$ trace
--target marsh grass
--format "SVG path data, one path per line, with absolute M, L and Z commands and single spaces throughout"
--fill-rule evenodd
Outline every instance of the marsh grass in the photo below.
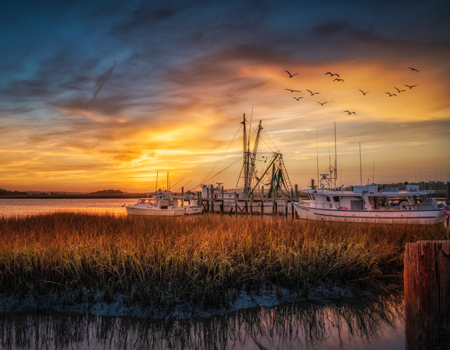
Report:
M 127 293 L 130 297 L 129 302 L 140 301 L 169 307 L 180 300 L 201 303 L 225 304 L 233 299 L 241 288 L 257 291 L 263 287 L 286 288 L 295 291 L 305 291 L 319 285 L 343 285 L 358 289 L 367 289 L 388 282 L 400 282 L 403 269 L 403 256 L 405 243 L 420 240 L 449 239 L 449 231 L 442 227 L 350 224 L 314 222 L 254 217 L 234 217 L 210 215 L 175 218 L 117 216 L 107 214 L 56 213 L 22 218 L 0 218 L 0 292 L 22 295 L 31 291 L 36 294 L 57 293 L 74 293 L 81 300 L 88 291 L 102 291 L 105 300 L 112 300 L 115 292 Z

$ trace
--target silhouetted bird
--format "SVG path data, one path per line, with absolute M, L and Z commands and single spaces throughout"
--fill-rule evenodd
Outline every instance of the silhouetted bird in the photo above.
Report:
M 414 87 L 418 86 L 418 84 L 410 86 L 410 85 L 403 84 L 405 85 L 403 86 L 409 87 L 411 89 Z
M 359 91 L 360 91 L 364 94 L 362 95 L 366 95 L 369 91 L 365 92 L 363 90 L 359 89 Z
M 334 74 L 330 72 L 326 72 L 328 73 L 325 73 L 325 75 L 329 74 L 331 77 L 336 76 L 338 76 L 340 78 L 339 74 Z
M 289 78 L 291 78 L 296 75 L 299 75 L 297 73 L 295 74 L 291 74 L 289 71 L 285 70 L 289 75 Z
M 292 92 L 290 93 L 297 92 L 301 92 L 301 91 L 289 89 L 284 89 L 286 90 Z
M 399 92 L 397 93 L 405 92 L 405 90 L 400 90 L 399 88 L 395 87 L 394 88 Z
M 344 82 L 344 80 L 342 79 L 336 78 L 332 81 L 335 82 L 333 81 L 338 81 L 339 82 L 340 81 Z
M 407 67 L 412 71 L 416 71 L 418 72 L 420 71 L 416 69 L 411 67 Z
M 355 112 L 351 112 L 347 110 L 342 112 L 346 112 L 349 114 L 347 115 L 353 114 L 357 115 L 356 114 Z
M 298 100 L 304 97 L 297 97 L 299 98 L 293 97 L 293 99 L 297 99 L 295 100 L 300 101 Z
M 385 93 L 389 95 L 389 97 L 396 96 L 397 98 L 397 95 L 396 94 L 392 94 L 388 92 Z
M 316 94 L 320 94 L 317 92 L 318 93 L 314 93 L 310 90 L 305 90 L 309 92 L 310 92 L 311 96 L 315 95 Z
M 327 103 L 327 102 L 322 103 L 318 101 L 317 102 L 323 106 L 323 105 Z

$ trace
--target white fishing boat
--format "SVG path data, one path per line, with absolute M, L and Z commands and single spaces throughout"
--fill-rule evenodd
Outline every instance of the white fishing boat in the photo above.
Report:
M 372 223 L 403 224 L 442 224 L 450 214 L 450 207 L 438 206 L 437 201 L 430 196 L 436 191 L 427 190 L 423 191 L 416 185 L 407 185 L 405 191 L 398 188 L 389 188 L 383 189 L 376 185 L 368 185 L 366 186 L 354 186 L 353 191 L 344 191 L 342 187 L 337 189 L 321 188 L 306 189 L 302 192 L 308 193 L 309 201 L 301 200 L 292 204 L 301 218 L 312 220 L 341 221 Z M 322 175 L 325 179 L 327 175 Z
M 180 196 L 174 195 L 169 191 L 163 191 L 159 190 L 150 198 L 140 198 L 136 204 L 125 206 L 128 215 L 162 216 L 178 216 L 200 214 L 203 212 L 203 207 L 199 205 L 197 198 L 191 195 L 184 195 Z

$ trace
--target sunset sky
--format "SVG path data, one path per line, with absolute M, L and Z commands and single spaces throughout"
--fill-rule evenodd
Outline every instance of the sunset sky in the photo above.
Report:
M 343 173 L 339 183 L 347 185 L 360 184 L 359 141 L 362 149 L 363 182 L 373 181 L 373 164 L 375 168 L 375 182 L 386 183 L 401 181 L 450 180 L 450 1 L 312 1 L 44 1 L 3 1 L 0 6 L 0 188 L 11 190 L 93 191 L 111 188 L 132 192 L 153 191 L 157 170 L 163 184 L 169 171 L 171 183 L 192 188 L 230 164 L 234 164 L 214 180 L 234 188 L 241 167 L 242 135 L 238 132 L 243 113 L 250 119 L 253 111 L 252 128 L 262 119 L 265 135 L 260 147 L 263 152 L 281 151 L 292 183 L 304 188 L 316 174 L 316 131 L 317 135 L 320 172 L 327 172 L 330 148 L 334 152 L 334 121 L 337 126 L 338 174 Z M 325 72 L 338 73 L 344 82 L 335 81 Z M 290 79 L 285 70 L 299 74 Z M 302 90 L 293 94 L 284 89 Z M 307 89 L 320 94 L 311 96 Z M 386 92 L 398 94 L 389 98 Z M 364 96 L 359 90 L 370 91 Z M 419 85 L 410 89 L 404 85 Z M 356 112 L 348 116 L 345 110 Z

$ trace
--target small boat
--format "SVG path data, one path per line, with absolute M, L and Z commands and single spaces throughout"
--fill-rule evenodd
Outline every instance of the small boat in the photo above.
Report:
M 352 191 L 345 191 L 341 188 L 325 188 L 322 181 L 330 183 L 326 173 L 324 174 L 319 187 L 303 190 L 309 196 L 309 201 L 300 200 L 292 203 L 300 218 L 313 220 L 342 221 L 368 223 L 407 224 L 442 224 L 450 214 L 450 207 L 446 207 L 442 204 L 438 205 L 431 195 L 436 191 L 428 190 L 420 190 L 418 185 L 407 185 L 403 191 L 398 188 L 386 188 L 376 185 L 354 186 Z
M 161 216 L 178 216 L 200 214 L 203 212 L 203 207 L 199 205 L 197 198 L 191 195 L 184 195 L 180 196 L 174 195 L 169 191 L 163 191 L 159 190 L 150 198 L 140 198 L 136 204 L 125 206 L 128 215 Z

